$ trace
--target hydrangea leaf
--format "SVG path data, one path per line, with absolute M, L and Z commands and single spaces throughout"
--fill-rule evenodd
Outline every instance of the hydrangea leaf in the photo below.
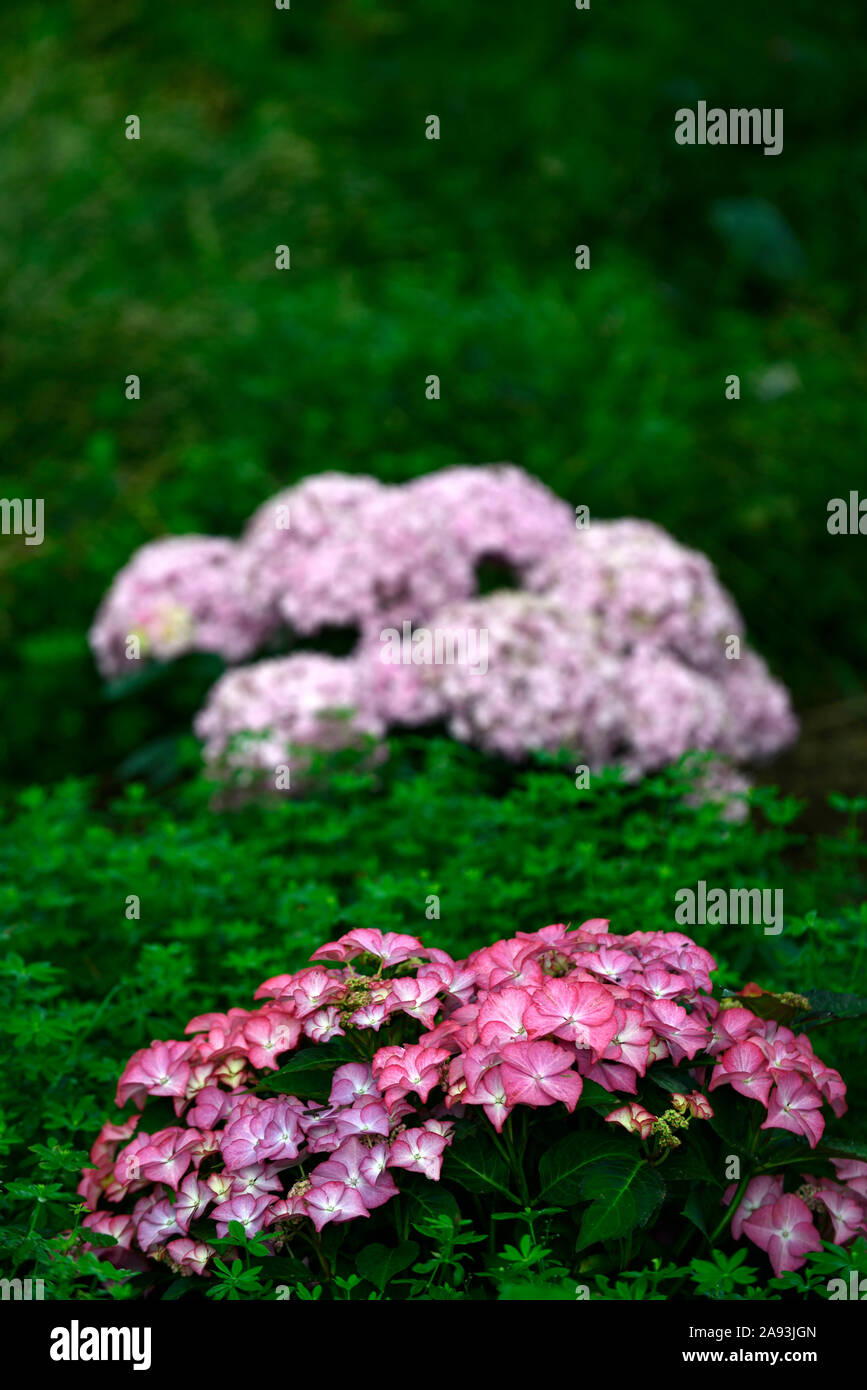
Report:
M 476 1136 L 452 1145 L 446 1152 L 444 1159 L 444 1175 L 459 1183 L 470 1192 L 481 1193 L 496 1191 L 517 1202 L 517 1196 L 511 1191 L 508 1166 L 504 1160 L 489 1143 Z
M 539 1168 L 540 1180 L 542 1185 L 539 1200 L 564 1205 L 571 1205 L 581 1195 L 582 1183 L 588 1166 L 607 1158 L 615 1159 L 630 1155 L 629 1141 L 620 1139 L 616 1134 L 602 1134 L 572 1133 L 556 1144 L 541 1157 Z
M 419 1246 L 414 1240 L 408 1240 L 391 1247 L 376 1243 L 365 1246 L 356 1256 L 356 1267 L 359 1273 L 382 1292 L 393 1277 L 411 1265 L 419 1253 Z
M 329 1097 L 334 1070 L 339 1066 L 354 1059 L 351 1050 L 337 1043 L 311 1048 L 305 1048 L 294 1056 L 277 1071 L 267 1075 L 258 1083 L 261 1091 L 281 1094 L 295 1094 L 311 1100 L 324 1101 Z
M 624 1235 L 636 1227 L 646 1225 L 662 1202 L 665 1194 L 665 1187 L 657 1171 L 636 1154 L 631 1159 L 626 1156 L 608 1157 L 593 1164 L 582 1181 L 581 1196 L 593 1200 L 584 1214 L 576 1248 L 580 1250 L 599 1241 Z

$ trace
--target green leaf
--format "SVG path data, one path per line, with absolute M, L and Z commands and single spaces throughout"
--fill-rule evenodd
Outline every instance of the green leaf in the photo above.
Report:
M 452 1146 L 446 1150 L 442 1175 L 458 1183 L 471 1192 L 480 1193 L 498 1191 L 519 1204 L 518 1199 L 509 1187 L 510 1176 L 508 1166 L 503 1158 L 490 1143 L 476 1135 Z
M 444 1216 L 456 1227 L 460 1219 L 460 1210 L 457 1200 L 451 1192 L 440 1184 L 436 1184 L 418 1174 L 402 1174 L 401 1191 L 401 1199 L 409 1197 L 409 1221 L 414 1229 L 421 1230 L 429 1220 Z
M 723 998 L 736 998 L 738 1006 L 743 1007 L 762 1020 L 778 1022 L 788 1026 L 794 1019 L 804 1017 L 804 1010 L 798 1005 L 785 1001 L 776 994 L 766 991 L 759 995 L 737 995 L 730 991 L 724 991 Z
M 629 1154 L 630 1142 L 625 1135 L 623 1139 L 614 1134 L 589 1134 L 575 1132 L 558 1142 L 542 1156 L 539 1166 L 541 1189 L 537 1202 L 545 1201 L 567 1206 L 575 1202 L 581 1193 L 582 1180 L 587 1167 L 606 1158 L 617 1158 Z M 641 1156 L 636 1146 L 634 1159 L 639 1160 Z
M 161 1293 L 160 1297 L 164 1301 L 171 1301 L 179 1299 L 191 1291 L 190 1286 L 192 1282 L 189 1277 L 178 1277 L 171 1282 Z
M 162 1129 L 177 1125 L 178 1121 L 173 1104 L 168 1097 L 148 1098 L 142 1111 L 137 1128 L 137 1133 L 150 1135 Z
M 758 1102 L 750 1101 L 744 1102 L 744 1098 L 737 1094 L 729 1087 L 721 1087 L 713 1092 L 713 1115 L 708 1123 L 712 1131 L 718 1135 L 731 1147 L 730 1151 L 736 1153 L 746 1153 L 749 1144 L 750 1130 L 750 1121 L 758 1112 Z
M 580 1250 L 598 1241 L 622 1236 L 636 1227 L 646 1225 L 664 1200 L 665 1187 L 658 1173 L 638 1153 L 631 1160 L 627 1156 L 609 1157 L 594 1163 L 582 1182 L 581 1197 L 593 1199 L 584 1215 L 576 1246 Z
M 810 1004 L 810 1012 L 799 1016 L 799 1025 L 808 1028 L 813 1025 L 840 1019 L 853 1019 L 867 1017 L 867 998 L 824 990 L 805 991 L 805 996 Z
M 689 1195 L 683 1209 L 683 1214 L 707 1237 L 707 1225 L 701 1200 L 698 1192 L 693 1190 Z
M 505 1283 L 499 1286 L 498 1301 L 575 1301 L 575 1291 L 573 1283 L 567 1285 L 564 1281 L 561 1285 L 538 1283 Z
M 806 272 L 806 256 L 791 227 L 777 207 L 765 199 L 756 197 L 734 197 L 714 200 L 710 208 L 710 222 L 740 264 L 776 282 L 796 280 Z
M 867 1163 L 867 1138 L 849 1138 L 837 1139 L 832 1137 L 822 1142 L 810 1152 L 810 1157 L 821 1158 L 837 1158 L 856 1159 Z
M 419 1246 L 415 1241 L 409 1240 L 390 1248 L 380 1244 L 372 1244 L 363 1248 L 356 1257 L 356 1266 L 360 1274 L 382 1292 L 391 1278 L 411 1265 L 419 1253 Z
M 576 1107 L 577 1111 L 584 1108 L 593 1110 L 603 1115 L 609 1113 L 612 1108 L 612 1093 L 592 1080 L 584 1079 L 582 1093 Z
M 259 1083 L 259 1090 L 281 1094 L 296 1094 L 300 1099 L 322 1101 L 327 1100 L 330 1093 L 333 1075 L 337 1067 L 355 1058 L 348 1046 L 337 1044 L 327 1044 L 320 1047 L 305 1048 L 294 1056 L 277 1071 L 266 1076 Z
M 679 1072 L 676 1068 L 657 1065 L 653 1065 L 647 1073 L 647 1079 L 653 1082 L 662 1089 L 669 1093 L 683 1093 L 687 1090 L 693 1089 L 694 1085 L 687 1072 Z
M 661 1173 L 666 1185 L 678 1182 L 700 1182 L 703 1186 L 712 1188 L 725 1186 L 725 1181 L 717 1169 L 709 1143 L 710 1135 L 703 1131 L 696 1120 L 688 1133 L 683 1135 L 680 1147 L 673 1150 L 665 1160 Z
M 308 1283 L 313 1277 L 311 1270 L 304 1265 L 301 1260 L 289 1255 L 284 1255 L 269 1257 L 263 1261 L 263 1277 L 279 1281 L 289 1279 Z
M 664 1176 L 667 1184 L 678 1182 L 697 1182 L 720 1187 L 724 1185 L 709 1167 L 703 1155 L 690 1150 L 676 1150 L 672 1156 L 665 1161 Z
M 88 1244 L 101 1248 L 115 1246 L 119 1243 L 116 1238 L 96 1231 L 87 1231 Z

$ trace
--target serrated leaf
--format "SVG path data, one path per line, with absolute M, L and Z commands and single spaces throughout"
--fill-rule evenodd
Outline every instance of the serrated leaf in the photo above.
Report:
M 330 1093 L 333 1075 L 337 1067 L 352 1060 L 353 1054 L 344 1046 L 327 1044 L 320 1047 L 304 1049 L 290 1058 L 280 1069 L 262 1078 L 257 1089 L 278 1094 L 296 1094 L 299 1098 L 320 1101 L 327 1100 Z
M 705 1216 L 699 1196 L 696 1191 L 692 1191 L 689 1195 L 683 1209 L 683 1214 L 707 1237 L 707 1226 Z
M 447 1148 L 444 1160 L 443 1175 L 457 1182 L 471 1192 L 480 1193 L 497 1191 L 518 1204 L 519 1200 L 510 1189 L 510 1176 L 508 1166 L 503 1158 L 493 1147 L 477 1135 Z
M 647 1080 L 651 1081 L 663 1090 L 669 1093 L 683 1093 L 688 1089 L 692 1089 L 694 1084 L 686 1072 L 678 1072 L 676 1068 L 653 1065 L 647 1073 Z
M 630 1160 L 624 1155 L 600 1160 L 589 1169 L 582 1183 L 581 1197 L 592 1199 L 590 1207 L 585 1211 L 576 1246 L 578 1251 L 601 1240 L 619 1237 L 639 1226 L 645 1226 L 664 1200 L 665 1186 L 656 1170 L 640 1155 Z
M 589 1079 L 584 1079 L 581 1096 L 575 1109 L 591 1109 L 603 1115 L 609 1113 L 613 1107 L 612 1094 L 599 1084 Z
M 629 1154 L 629 1141 L 614 1134 L 596 1134 L 572 1133 L 557 1143 L 541 1157 L 539 1168 L 541 1191 L 538 1200 L 568 1206 L 575 1202 L 580 1195 L 582 1180 L 588 1166 L 607 1158 L 616 1158 Z
M 356 1267 L 359 1273 L 383 1293 L 390 1279 L 411 1265 L 419 1253 L 419 1246 L 415 1241 L 407 1240 L 394 1247 L 387 1247 L 381 1244 L 372 1244 L 363 1248 L 356 1257 Z
M 831 1138 L 822 1142 L 810 1152 L 810 1156 L 821 1158 L 830 1158 L 853 1159 L 867 1162 L 867 1138 L 841 1139 Z
M 805 991 L 805 996 L 810 1004 L 810 1012 L 799 1017 L 800 1026 L 808 1028 L 812 1025 L 837 1019 L 851 1019 L 867 1017 L 867 998 L 849 994 L 836 993 L 824 990 Z
M 457 1200 L 448 1189 L 417 1174 L 402 1175 L 401 1198 L 409 1197 L 409 1221 L 414 1229 L 420 1230 L 426 1221 L 440 1217 L 447 1216 L 453 1226 L 457 1226 L 460 1219 L 460 1210 Z M 418 1179 L 418 1185 L 409 1187 L 408 1184 L 414 1179 Z
M 736 999 L 738 1006 L 743 1007 L 762 1020 L 782 1023 L 787 1025 L 804 1014 L 803 1008 L 796 1004 L 786 1001 L 779 996 L 769 991 L 764 991 L 760 994 L 743 996 L 726 992 L 723 997 Z

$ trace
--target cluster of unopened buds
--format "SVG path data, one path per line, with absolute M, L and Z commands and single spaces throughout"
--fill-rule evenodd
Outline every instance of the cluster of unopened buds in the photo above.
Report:
M 203 1274 L 214 1252 L 208 1237 L 225 1237 L 233 1221 L 277 1251 L 304 1231 L 319 1232 L 328 1223 L 362 1218 L 397 1195 L 399 1169 L 439 1181 L 446 1152 L 462 1127 L 489 1124 L 498 1134 L 513 1110 L 560 1106 L 571 1115 L 589 1081 L 611 1093 L 618 1102 L 606 1117 L 647 1141 L 651 1159 L 677 1140 L 673 1131 L 714 1114 L 705 1093 L 726 1084 L 768 1108 L 763 1129 L 789 1129 L 815 1146 L 823 1130 L 822 1101 L 839 1113 L 845 1108 L 842 1078 L 814 1055 L 807 1038 L 756 1017 L 744 1006 L 722 1009 L 711 994 L 712 956 L 682 933 L 655 932 L 612 935 L 604 918 L 573 928 L 558 924 L 503 940 L 459 960 L 408 935 L 358 929 L 318 949 L 305 969 L 268 979 L 256 992 L 260 1007 L 203 1015 L 189 1022 L 184 1040 L 153 1043 L 133 1056 L 118 1082 L 117 1105 L 136 1107 L 130 1119 L 102 1127 L 78 1189 L 89 1209 L 84 1228 L 116 1237 L 120 1260 L 162 1259 L 184 1274 Z M 659 1117 L 629 1098 L 650 1067 L 659 1060 L 683 1069 L 685 1087 Z M 339 1051 L 326 1102 L 295 1093 L 286 1055 L 293 1054 L 303 1078 L 304 1059 L 329 1042 Z M 152 1131 L 144 1118 L 152 1098 L 169 1098 L 177 1122 Z M 849 1194 L 863 1224 L 864 1202 L 857 1184 Z M 768 1218 L 752 1214 L 743 1229 L 763 1231 Z
M 311 750 L 379 740 L 392 728 L 444 722 L 453 736 L 510 759 L 534 750 L 573 751 L 589 769 L 617 762 L 633 779 L 694 749 L 719 755 L 714 781 L 721 793 L 745 787 L 735 764 L 774 753 L 794 737 L 795 725 L 786 691 L 745 643 L 742 619 L 707 558 L 680 545 L 660 527 L 640 520 L 585 521 L 541 483 L 510 464 L 451 468 L 390 487 L 373 478 L 323 472 L 277 495 L 255 512 L 239 541 L 192 535 L 149 542 L 119 572 L 96 617 L 89 638 L 100 669 L 109 679 L 131 673 L 133 660 L 168 660 L 193 651 L 219 653 L 231 667 L 215 684 L 195 722 L 207 762 L 220 774 L 274 788 L 273 770 L 295 757 L 302 770 Z M 336 627 L 353 629 L 354 650 L 342 658 L 308 650 L 275 656 L 275 649 Z M 485 560 L 505 565 L 517 586 L 479 597 L 477 575 Z
M 626 1103 L 606 1116 L 606 1121 L 618 1123 L 630 1132 L 637 1133 L 643 1141 L 655 1136 L 657 1151 L 662 1152 L 681 1146 L 681 1139 L 673 1132 L 678 1129 L 687 1130 L 692 1119 L 710 1119 L 713 1115 L 713 1111 L 705 1097 L 698 1091 L 690 1093 L 671 1093 L 671 1107 L 657 1117 L 637 1102 Z

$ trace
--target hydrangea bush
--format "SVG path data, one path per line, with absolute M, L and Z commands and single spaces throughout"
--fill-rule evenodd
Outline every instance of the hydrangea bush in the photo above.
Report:
M 565 1277 L 617 1268 L 625 1239 L 651 1256 L 735 1238 L 766 1252 L 776 1275 L 799 1269 L 826 1237 L 842 1244 L 867 1231 L 867 1164 L 825 1137 L 826 1111 L 845 1113 L 845 1083 L 783 1019 L 809 1018 L 806 1000 L 747 987 L 740 995 L 713 996 L 711 954 L 678 932 L 610 933 L 605 919 L 593 919 L 574 929 L 560 924 L 503 939 L 460 960 L 409 935 L 362 927 L 317 949 L 306 968 L 266 980 L 256 992 L 258 1006 L 196 1016 L 181 1040 L 155 1041 L 132 1056 L 120 1078 L 115 1102 L 132 1113 L 102 1126 L 80 1184 L 87 1236 L 116 1266 L 149 1271 L 156 1282 L 209 1280 L 227 1248 L 234 1255 L 254 1241 L 266 1282 L 290 1276 L 304 1297 L 362 1275 L 378 1288 L 419 1254 L 409 1230 L 456 1240 L 473 1217 L 454 1283 L 481 1290 L 493 1266 L 493 1227 L 500 1219 L 542 1224 Z
M 209 765 L 223 773 L 268 771 L 301 750 L 355 742 L 361 733 L 378 740 L 391 727 L 444 722 L 453 736 L 510 759 L 534 750 L 571 750 L 591 769 L 615 762 L 635 778 L 696 748 L 728 760 L 717 782 L 740 785 L 733 764 L 774 753 L 795 736 L 788 695 L 744 642 L 743 621 L 705 556 L 685 548 L 653 523 L 595 521 L 577 530 L 570 506 L 515 466 L 495 465 L 449 468 L 395 487 L 368 477 L 325 472 L 277 495 L 255 513 L 239 541 L 179 536 L 145 545 L 117 577 L 95 619 L 89 639 L 101 670 L 108 679 L 130 672 L 130 658 L 166 661 L 193 650 L 217 653 L 231 666 L 212 689 L 195 723 Z M 273 655 L 276 644 L 314 639 L 332 628 L 352 629 L 355 645 L 348 656 Z M 458 660 L 430 661 L 411 635 L 397 662 L 382 636 L 389 631 L 418 634 L 419 628 L 447 635 Z M 479 596 L 477 575 L 487 560 L 508 568 L 518 588 Z M 460 657 L 470 634 L 485 634 L 485 662 L 480 666 Z M 238 665 L 270 645 L 273 652 L 258 664 Z

